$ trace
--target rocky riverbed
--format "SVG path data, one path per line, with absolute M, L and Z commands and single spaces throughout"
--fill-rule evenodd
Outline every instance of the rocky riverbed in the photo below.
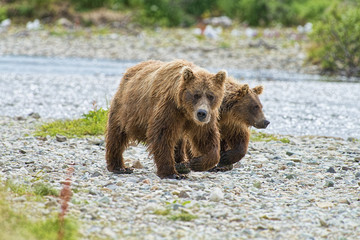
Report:
M 248 155 L 231 171 L 222 173 L 190 173 L 188 179 L 180 181 L 159 179 L 156 175 L 153 160 L 148 155 L 144 146 L 131 146 L 126 153 L 126 163 L 136 169 L 131 175 L 115 175 L 108 172 L 105 167 L 103 139 L 68 139 L 54 138 L 38 139 L 33 136 L 33 130 L 45 120 L 32 117 L 5 117 L 7 107 L 0 105 L 0 179 L 28 185 L 38 182 L 46 182 L 59 191 L 64 181 L 70 177 L 73 195 L 67 214 L 78 221 L 82 239 L 357 239 L 360 234 L 359 222 L 360 216 L 360 144 L 358 140 L 313 136 L 287 136 L 289 143 L 279 141 L 261 142 L 251 142 Z M 298 35 L 292 30 L 284 30 L 279 37 L 266 37 L 265 44 L 257 39 L 245 37 L 242 32 L 218 39 L 203 39 L 196 36 L 189 30 L 159 30 L 155 32 L 140 31 L 132 33 L 115 32 L 106 34 L 94 34 L 90 31 L 84 31 L 81 35 L 50 30 L 29 31 L 16 28 L 0 35 L 0 55 L 16 55 L 101 58 L 128 60 L 143 60 L 151 58 L 166 60 L 177 58 L 189 59 L 202 66 L 216 68 L 284 70 L 291 73 L 319 73 L 316 67 L 304 64 L 305 57 L 304 46 L 306 40 L 296 41 Z M 8 195 L 14 209 L 21 211 L 27 206 L 27 214 L 41 217 L 52 215 L 60 210 L 59 198 L 49 196 L 39 201 L 33 201 L 27 196 Z M 47 105 L 57 99 L 56 94 L 40 101 L 36 94 L 44 92 L 40 85 L 31 92 L 34 96 L 26 96 Z M 0 79 L 7 84 L 16 83 L 17 75 L 3 75 Z M 43 74 L 43 82 L 56 81 L 57 77 Z M 75 86 L 68 89 L 58 88 L 61 93 L 76 91 Z M 64 97 L 63 102 L 67 104 L 70 100 Z M 100 87 L 95 84 L 87 87 Z M 28 76 L 29 82 L 34 76 Z
M 201 66 L 209 68 L 240 69 L 251 69 L 255 70 L 264 69 L 280 70 L 295 73 L 317 73 L 321 72 L 316 66 L 306 63 L 306 53 L 305 48 L 308 43 L 306 35 L 298 33 L 295 29 L 277 29 L 257 30 L 257 38 L 246 35 L 246 28 L 236 27 L 231 30 L 224 29 L 222 34 L 215 38 L 210 38 L 195 34 L 193 29 L 158 29 L 154 31 L 143 30 L 125 31 L 110 29 L 101 30 L 91 29 L 84 30 L 80 29 L 66 30 L 62 28 L 55 28 L 32 31 L 17 27 L 1 33 L 0 42 L 0 55 L 19 55 L 68 57 L 101 58 L 123 60 L 139 60 L 155 59 L 167 61 L 177 58 L 188 59 Z
M 95 139 L 59 139 L 54 138 L 38 139 L 32 136 L 33 129 L 42 122 L 31 117 L 21 120 L 0 116 L 0 137 L 1 157 L 0 172 L 1 180 L 9 179 L 20 184 L 29 184 L 36 182 L 48 182 L 53 188 L 61 190 L 64 180 L 70 177 L 73 194 L 68 215 L 78 220 L 83 239 L 357 239 L 360 234 L 359 222 L 360 214 L 360 143 L 325 137 L 297 137 L 287 136 L 291 143 L 283 143 L 279 141 L 261 142 L 251 142 L 248 155 L 229 172 L 219 173 L 202 172 L 198 173 L 191 172 L 187 180 L 160 180 L 155 173 L 155 167 L 144 146 L 131 146 L 126 152 L 126 165 L 135 167 L 134 173 L 129 175 L 115 175 L 107 171 L 105 167 L 103 140 Z M 31 205 L 35 215 L 46 216 L 58 211 L 60 207 L 56 197 L 48 197 L 39 202 L 27 202 L 26 195 L 9 199 L 17 206 Z M 69 168 L 75 169 L 69 176 Z

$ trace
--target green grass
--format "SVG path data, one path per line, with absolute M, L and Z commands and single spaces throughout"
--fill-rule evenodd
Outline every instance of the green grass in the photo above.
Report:
M 5 183 L 5 187 L 6 187 L 12 192 L 16 194 L 21 196 L 24 195 L 30 195 L 42 197 L 45 196 L 51 196 L 49 195 L 55 196 L 59 196 L 59 192 L 55 189 L 54 189 L 48 184 L 40 182 L 32 184 L 33 185 L 20 184 L 16 184 L 11 181 L 6 181 Z
M 197 216 L 187 213 L 183 212 L 175 214 L 169 216 L 168 218 L 171 220 L 176 221 L 178 220 L 183 221 L 191 221 L 198 218 Z
M 178 204 L 184 206 L 192 202 L 190 201 L 181 201 L 175 200 L 172 202 L 167 202 L 165 203 L 166 207 L 165 209 L 159 209 L 154 211 L 154 214 L 162 216 L 167 216 L 168 219 L 174 221 L 191 221 L 198 218 L 196 215 L 191 214 L 186 211 L 182 209 L 173 210 L 173 208 L 174 204 Z
M 53 122 L 47 123 L 41 126 L 35 131 L 34 135 L 44 137 L 48 135 L 52 136 L 56 136 L 58 134 L 71 138 L 78 137 L 95 136 L 104 134 L 106 126 L 107 119 L 107 115 L 108 111 L 101 108 L 100 109 L 91 111 L 86 114 L 84 114 L 82 118 L 73 120 L 57 120 Z
M 267 142 L 272 141 L 280 141 L 284 143 L 290 143 L 290 141 L 289 139 L 285 137 L 283 138 L 279 138 L 276 136 L 272 134 L 268 134 L 260 132 L 253 130 L 251 134 L 251 141 L 263 141 Z
M 20 206 L 22 212 L 12 210 L 15 209 L 19 209 L 19 206 L 13 206 L 13 204 L 7 200 L 12 193 L 10 193 L 6 190 L 6 186 L 0 186 L 0 233 L 0 240 L 23 240 L 58 239 L 58 235 L 60 227 L 60 223 L 57 214 L 41 218 L 35 217 L 31 214 L 31 210 Z M 64 224 L 64 237 L 59 239 L 73 240 L 79 239 L 78 228 L 74 220 L 66 218 Z M 18 192 L 21 188 L 17 188 Z M 19 191 L 23 192 L 23 190 Z

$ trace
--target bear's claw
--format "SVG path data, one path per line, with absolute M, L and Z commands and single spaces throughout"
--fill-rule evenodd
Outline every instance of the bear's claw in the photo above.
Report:
M 112 171 L 114 174 L 129 174 L 133 173 L 133 169 L 129 168 L 117 168 Z
M 163 179 L 173 179 L 180 180 L 187 179 L 187 176 L 180 174 L 170 174 L 172 175 L 168 175 L 164 177 L 161 178 Z
M 229 171 L 233 169 L 233 165 L 232 164 L 228 165 L 219 165 L 207 171 L 212 172 L 224 172 Z

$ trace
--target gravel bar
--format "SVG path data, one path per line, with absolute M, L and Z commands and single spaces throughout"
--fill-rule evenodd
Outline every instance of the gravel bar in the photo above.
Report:
M 156 175 L 153 161 L 148 155 L 144 146 L 132 146 L 125 152 L 126 165 L 135 167 L 134 173 L 127 175 L 115 175 L 107 171 L 104 156 L 103 139 L 62 139 L 50 138 L 39 140 L 31 135 L 34 128 L 42 122 L 31 117 L 19 121 L 8 117 L 0 117 L 0 176 L 2 181 L 9 179 L 17 183 L 28 184 L 32 182 L 44 181 L 60 191 L 62 183 L 70 176 L 73 194 L 68 215 L 79 220 L 82 239 L 357 239 L 360 234 L 359 222 L 360 216 L 360 144 L 336 138 L 316 137 L 297 137 L 287 136 L 291 143 L 283 143 L 279 141 L 261 142 L 251 142 L 247 156 L 231 171 L 223 173 L 191 172 L 187 180 L 161 180 Z M 48 197 L 43 201 L 31 203 L 32 209 L 36 209 L 36 214 L 46 216 L 58 211 L 60 207 L 56 197 Z M 24 196 L 10 198 L 16 204 L 21 206 L 28 204 Z M 180 220 L 181 213 L 196 217 L 190 221 Z M 69 168 L 74 169 L 73 175 L 69 175 Z

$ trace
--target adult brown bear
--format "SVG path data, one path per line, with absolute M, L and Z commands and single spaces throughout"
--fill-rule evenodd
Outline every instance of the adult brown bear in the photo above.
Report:
M 167 63 L 159 61 L 151 60 L 136 65 L 127 70 L 111 103 L 106 134 L 106 158 L 108 170 L 117 173 L 132 173 L 131 169 L 125 168 L 122 154 L 130 141 L 144 142 L 153 156 L 157 169 L 158 176 L 162 178 L 182 178 L 175 169 L 174 150 L 178 141 L 186 137 L 193 147 L 192 157 L 189 163 L 192 170 L 197 171 L 205 171 L 217 165 L 220 157 L 220 134 L 217 126 L 218 110 L 222 101 L 224 92 L 224 83 L 228 73 L 221 71 L 213 75 L 204 69 L 184 60 L 177 60 Z

